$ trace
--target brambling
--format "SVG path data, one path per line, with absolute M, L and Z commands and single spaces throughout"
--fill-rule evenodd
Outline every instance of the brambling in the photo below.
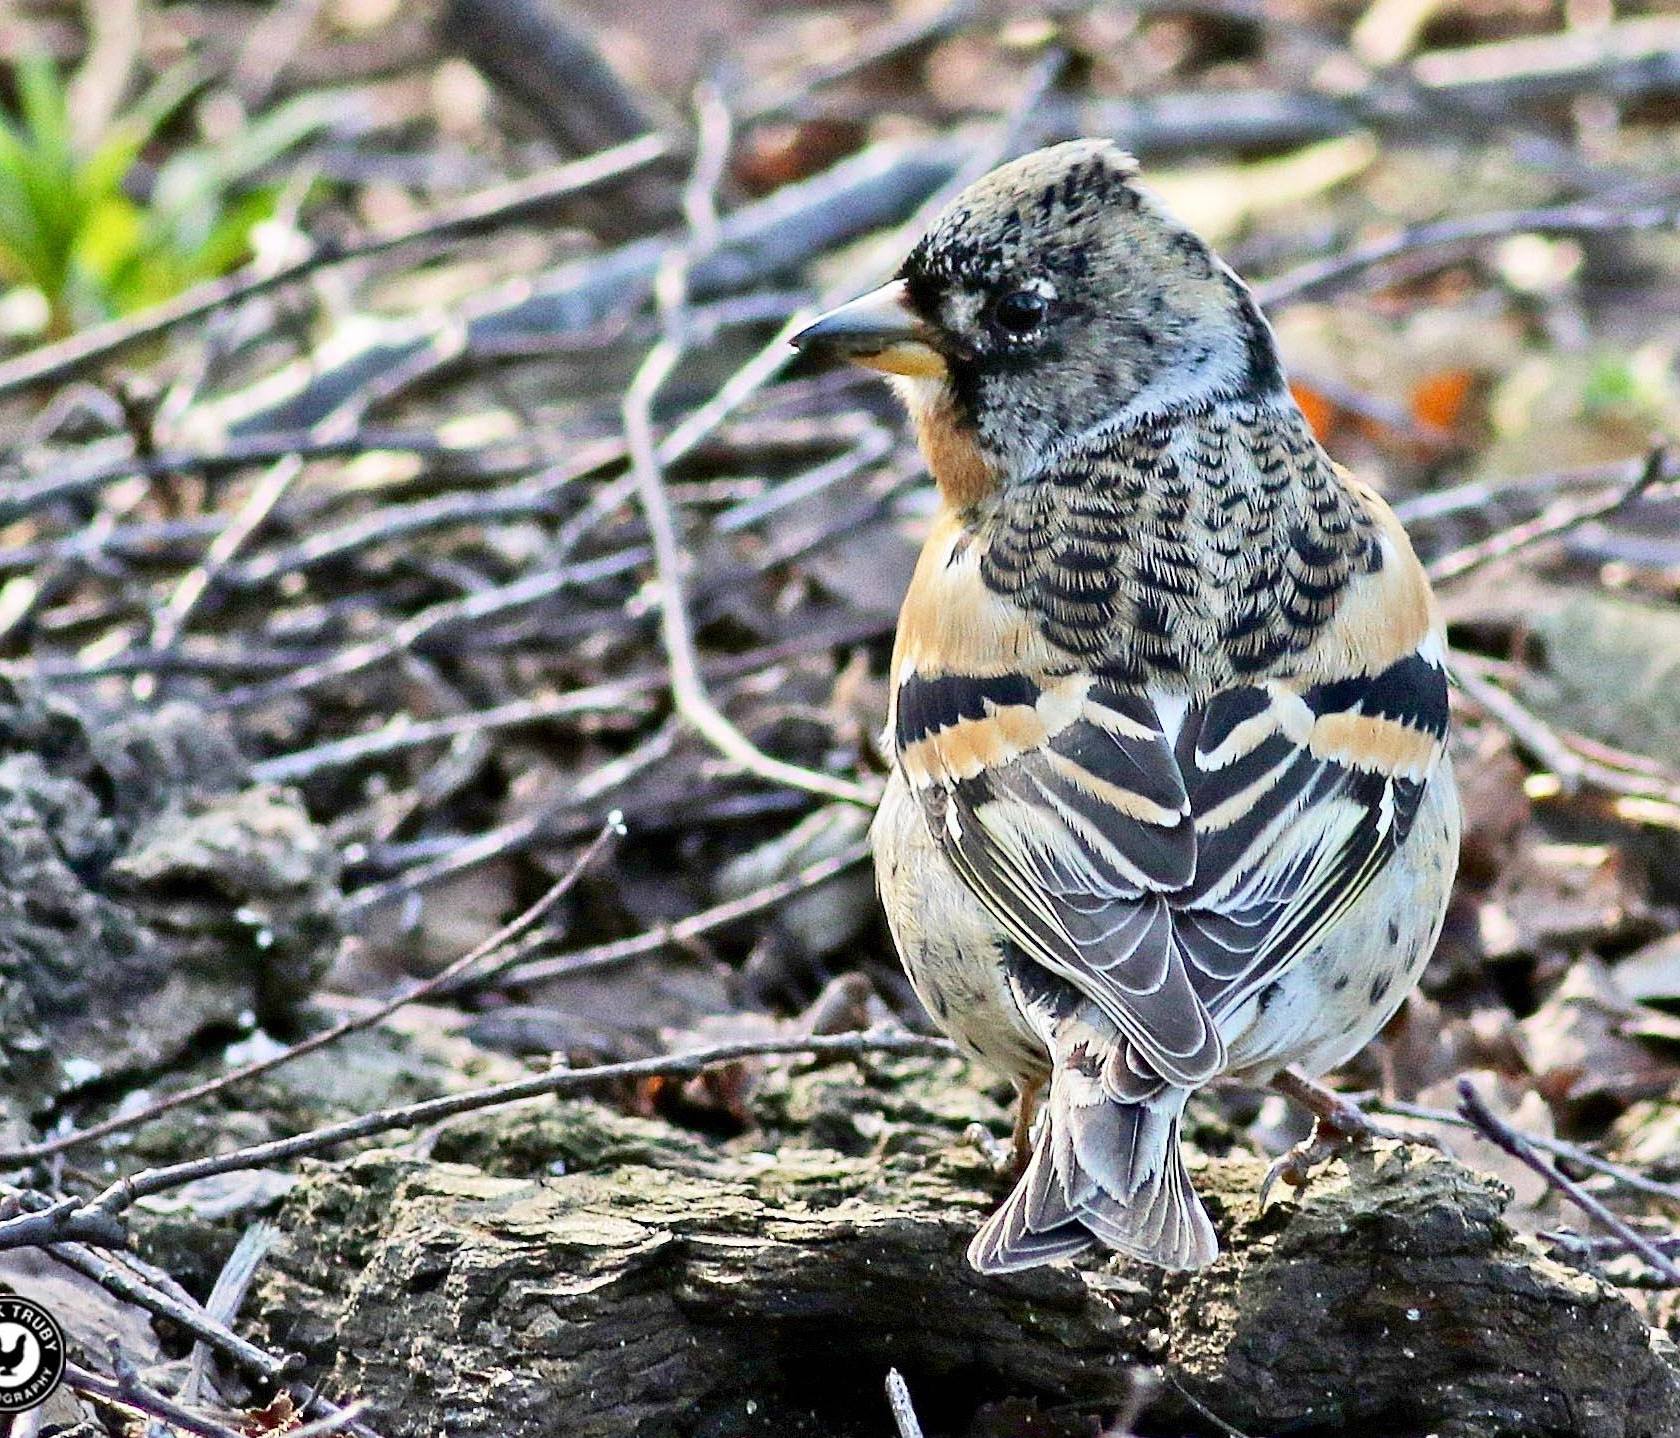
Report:
M 1426 577 L 1394 515 L 1375 492 L 1326 457 L 1286 386 L 1274 336 L 1245 284 L 1138 181 L 1135 163 L 1108 142 L 1079 140 L 998 168 L 951 203 L 887 285 L 822 317 L 794 340 L 888 373 L 907 403 L 942 502 L 902 608 L 892 663 L 889 738 L 895 764 L 871 833 L 881 895 L 907 974 L 932 1016 L 966 1053 L 1010 1078 L 1020 1095 L 1020 1180 L 968 1249 L 979 1271 L 1019 1270 L 1101 1245 L 1169 1269 L 1197 1269 L 1217 1256 L 1217 1239 L 1179 1151 L 1187 1097 L 1220 1075 L 1277 1087 L 1319 1113 L 1318 1143 L 1375 1127 L 1313 1078 L 1346 1062 L 1389 1020 L 1416 982 L 1439 933 L 1456 863 L 1460 813 L 1446 748 L 1448 701 L 1443 630 Z

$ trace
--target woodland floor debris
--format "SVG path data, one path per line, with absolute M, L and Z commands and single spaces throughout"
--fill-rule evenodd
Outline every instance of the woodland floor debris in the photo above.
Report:
M 1002 1116 L 955 1061 L 897 1061 L 770 1072 L 756 1102 L 781 1146 L 706 1143 L 668 1125 L 579 1101 L 470 1116 L 442 1126 L 428 1153 L 372 1150 L 342 1165 L 311 1166 L 278 1211 L 283 1235 L 256 1299 L 258 1330 L 277 1348 L 301 1348 L 343 1390 L 372 1400 L 371 1420 L 386 1434 L 549 1435 L 558 1410 L 576 1435 L 879 1434 L 885 1369 L 906 1373 L 929 1431 L 966 1432 L 990 1404 L 1026 1400 L 1043 1408 L 1046 1433 L 1081 1433 L 1079 1415 L 1123 1403 L 1134 1364 L 1165 1365 L 1167 1406 L 1191 1432 L 1206 1431 L 1180 1389 L 1244 1433 L 1437 1433 L 1464 1438 L 1660 1438 L 1680 1425 L 1680 1358 L 1609 1285 L 1553 1261 L 1502 1222 L 1509 1191 L 1428 1150 L 1384 1145 L 1322 1175 L 1300 1199 L 1255 1206 L 1263 1164 L 1239 1154 L 1193 1165 L 1228 1250 L 1208 1272 L 1172 1278 L 1124 1262 L 1088 1263 L 981 1282 L 964 1265 L 965 1243 L 999 1194 L 988 1166 L 959 1136 L 968 1113 Z
M 1662 1251 L 1675 1253 L 1680 791 L 1672 700 L 1680 495 L 1673 455 L 1623 504 L 1680 420 L 1679 20 L 1637 0 L 1589 23 L 1522 0 L 1432 6 L 1056 5 L 1031 25 L 990 5 L 498 0 L 273 5 L 37 0 L 13 28 L 76 80 L 76 124 L 95 132 L 153 83 L 191 72 L 193 97 L 138 153 L 121 193 L 148 220 L 163 171 L 300 102 L 323 120 L 220 208 L 263 216 L 259 257 L 174 299 L 64 336 L 30 333 L 31 295 L 0 295 L 0 1148 L 38 1150 L 0 1192 L 1 1226 L 127 1175 L 574 1063 L 659 1056 L 709 1043 L 919 1018 L 880 924 L 854 814 L 742 774 L 675 713 L 648 517 L 635 509 L 623 400 L 669 320 L 691 340 L 647 417 L 669 501 L 700 678 L 726 719 L 764 753 L 863 788 L 876 781 L 894 615 L 929 516 L 924 468 L 895 405 L 872 385 L 788 363 L 777 335 L 797 309 L 898 264 L 913 212 L 965 162 L 1082 133 L 1110 135 L 1268 297 L 1297 395 L 1333 456 L 1386 492 L 1438 573 L 1461 683 L 1453 722 L 1469 828 L 1453 912 L 1420 994 L 1342 1081 L 1445 1116 L 1463 1076 Z M 1680 1335 L 1678 1291 L 1469 1127 L 1448 1130 L 1460 1159 L 1520 1185 L 1518 1198 L 1422 1152 L 1331 1171 L 1296 1205 L 1254 1213 L 1257 1166 L 1298 1134 L 1278 1104 L 1239 1092 L 1208 1094 L 1192 1117 L 1229 1255 L 1203 1276 L 1165 1281 L 1103 1264 L 986 1286 L 960 1267 L 961 1246 L 997 1192 L 961 1132 L 1007 1118 L 966 1070 L 873 1058 L 811 1070 L 753 1063 L 604 1085 L 596 1103 L 540 1103 L 154 1194 L 123 1214 L 151 1268 L 80 1228 L 73 1306 L 88 1368 L 112 1331 L 153 1392 L 169 1394 L 195 1338 L 218 1354 L 205 1394 L 272 1432 L 286 1404 L 372 1398 L 374 1433 L 538 1432 L 544 1405 L 611 1368 L 609 1306 L 640 1319 L 634 1410 L 581 1399 L 597 1430 L 885 1434 L 884 1369 L 902 1368 L 930 1438 L 1084 1437 L 1125 1398 L 1132 1362 L 1165 1363 L 1169 1382 L 1132 1427 L 1147 1438 L 1639 1435 L 1676 1431 L 1669 1336 Z M 459 987 L 275 1070 L 140 1122 L 145 1106 L 384 1002 L 476 947 L 569 870 L 618 808 L 630 832 L 495 979 Z M 243 1229 L 267 1217 L 283 1230 L 245 1312 L 213 1321 L 197 1309 Z M 690 170 L 719 222 L 676 315 L 649 302 L 664 256 L 699 246 L 679 203 Z M 695 86 L 728 110 L 729 152 L 696 143 Z M 39 1246 L 0 1254 L 14 1286 L 65 1265 Z M 0 109 L 20 122 L 8 53 Z

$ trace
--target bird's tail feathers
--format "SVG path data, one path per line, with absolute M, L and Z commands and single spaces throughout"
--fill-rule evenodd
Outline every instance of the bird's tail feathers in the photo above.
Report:
M 1180 1120 L 1188 1092 L 1166 1087 L 1140 1102 L 1116 1102 L 1068 1056 L 1059 1053 L 1047 1106 L 1029 1166 L 1002 1208 L 986 1222 L 967 1250 L 971 1264 L 984 1274 L 1014 1271 L 1075 1255 L 1095 1243 L 1167 1269 L 1188 1270 L 1207 1266 L 1219 1252 L 1215 1232 L 1185 1170 L 1179 1144 Z

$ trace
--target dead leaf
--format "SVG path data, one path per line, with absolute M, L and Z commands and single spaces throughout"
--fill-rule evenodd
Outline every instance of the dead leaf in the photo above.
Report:
M 1461 368 L 1451 368 L 1434 372 L 1424 377 L 1413 386 L 1410 398 L 1411 413 L 1421 427 L 1450 432 L 1459 428 L 1472 393 L 1476 376 L 1472 370 Z
M 248 1412 L 240 1418 L 240 1430 L 252 1438 L 264 1438 L 264 1435 L 289 1432 L 299 1426 L 300 1416 L 289 1394 L 281 1392 L 263 1409 Z
M 1527 772 L 1507 734 L 1490 726 L 1479 731 L 1472 742 L 1455 752 L 1455 773 L 1465 820 L 1461 843 L 1459 880 L 1486 888 L 1509 866 L 1520 836 L 1532 817 L 1532 806 L 1522 787 Z
M 1290 392 L 1305 416 L 1316 438 L 1322 443 L 1330 440 L 1337 426 L 1341 411 L 1331 400 L 1312 387 L 1299 380 L 1290 382 Z
M 1537 1210 L 1546 1209 L 1548 1218 L 1555 1206 L 1547 1202 L 1551 1190 L 1544 1179 L 1522 1162 L 1481 1138 L 1475 1131 L 1457 1125 L 1429 1124 L 1427 1130 L 1442 1141 L 1449 1152 L 1473 1169 L 1491 1174 L 1512 1188 L 1515 1199 L 1509 1215 L 1520 1227 L 1535 1228 L 1542 1226 Z M 1556 1137 L 1556 1127 L 1552 1112 L 1541 1094 L 1520 1080 L 1486 1070 L 1473 1070 L 1465 1075 L 1483 1096 L 1492 1096 L 1494 1106 L 1511 1125 L 1524 1134 L 1545 1138 Z M 1444 1079 L 1418 1093 L 1419 1105 L 1455 1112 L 1458 1105 L 1457 1078 Z
M 1648 945 L 1618 962 L 1613 969 L 1616 986 L 1631 999 L 1638 1001 L 1680 1001 L 1680 933 L 1675 933 Z
M 1606 965 L 1590 956 L 1575 963 L 1541 1009 L 1515 1026 L 1515 1040 L 1540 1092 L 1555 1105 L 1605 1098 L 1620 1104 L 1667 1089 L 1680 1071 L 1632 1033 L 1650 1012 L 1631 1002 L 1617 987 Z

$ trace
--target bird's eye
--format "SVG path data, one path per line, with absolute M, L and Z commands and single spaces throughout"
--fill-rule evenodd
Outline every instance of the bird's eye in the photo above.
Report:
M 1043 321 L 1048 309 L 1048 300 L 1044 295 L 1034 290 L 1021 289 L 1009 292 L 1000 297 L 993 306 L 993 317 L 998 326 L 1007 333 L 1016 336 L 1024 336 L 1036 330 Z

